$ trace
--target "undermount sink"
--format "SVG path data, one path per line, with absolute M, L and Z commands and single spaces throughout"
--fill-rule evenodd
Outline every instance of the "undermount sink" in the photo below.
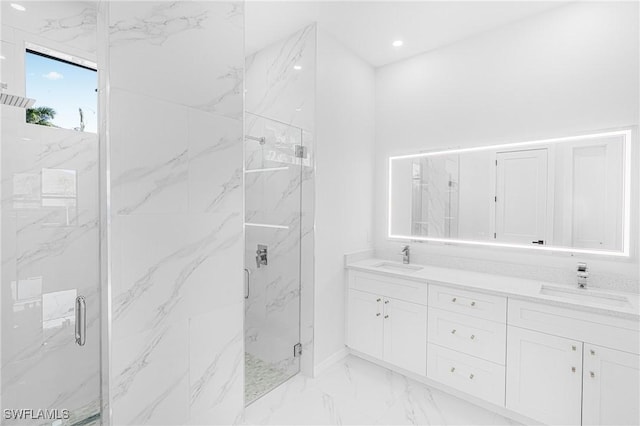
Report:
M 384 269 L 388 269 L 406 272 L 416 272 L 423 269 L 423 267 L 415 265 L 395 263 L 389 262 L 383 262 L 373 265 L 373 267 Z
M 627 297 L 618 295 L 596 293 L 586 289 L 567 289 L 543 285 L 540 290 L 540 294 L 557 297 L 579 302 L 584 302 L 617 307 L 626 307 L 631 305 Z

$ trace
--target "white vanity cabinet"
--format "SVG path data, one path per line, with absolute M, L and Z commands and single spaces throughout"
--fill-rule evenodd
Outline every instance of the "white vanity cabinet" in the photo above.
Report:
M 352 271 L 349 276 L 347 324 L 347 345 L 354 350 L 402 368 L 422 375 L 426 375 L 427 325 L 426 286 L 420 283 L 384 276 Z
M 582 425 L 640 425 L 640 359 L 639 355 L 588 344 L 584 344 L 583 382 L 583 402 Z
M 568 339 L 514 327 L 508 327 L 507 372 L 507 384 L 506 407 L 527 416 L 547 424 L 579 425 L 581 421 L 582 353 L 582 343 Z
M 413 372 L 424 375 L 426 371 L 427 331 L 427 307 L 421 305 L 387 297 L 384 301 L 384 313 L 383 317 L 384 325 L 384 343 L 383 360 L 392 364 Z
M 355 353 L 386 362 L 385 366 L 415 373 L 412 377 L 462 397 L 470 396 L 502 413 L 510 413 L 521 421 L 533 421 L 553 425 L 640 425 L 640 321 L 628 312 L 578 306 L 532 295 L 532 290 L 522 291 L 516 285 L 531 286 L 531 282 L 514 280 L 512 291 L 503 278 L 498 291 L 488 291 L 483 287 L 460 284 L 466 272 L 457 273 L 457 282 L 449 284 L 443 279 L 430 279 L 427 273 L 410 277 L 352 269 L 348 273 L 347 344 Z M 488 276 L 480 283 L 490 287 L 492 277 Z M 478 278 L 471 274 L 470 281 Z
M 377 358 L 382 359 L 383 349 L 383 337 L 382 296 L 361 291 L 350 289 L 348 297 L 348 325 L 347 329 L 348 341 L 348 346 L 365 354 Z
M 620 425 L 640 425 L 640 413 L 638 408 L 640 380 L 640 357 L 638 353 L 638 322 L 601 314 L 538 303 L 510 299 L 507 338 L 507 365 L 506 408 L 547 424 Z
M 504 297 L 429 283 L 428 294 L 428 343 L 427 374 L 428 378 L 500 406 L 504 406 L 505 394 L 506 305 L 508 300 Z

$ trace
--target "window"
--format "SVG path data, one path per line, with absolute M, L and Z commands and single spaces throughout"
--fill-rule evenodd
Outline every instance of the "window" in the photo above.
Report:
M 87 132 L 97 133 L 97 73 L 95 67 L 86 66 L 75 62 L 70 55 L 62 55 L 69 60 L 59 58 L 43 52 L 50 50 L 45 49 L 33 50 L 28 47 L 25 56 L 26 86 L 26 96 L 36 100 L 35 104 L 26 111 L 26 121 L 29 123 Z

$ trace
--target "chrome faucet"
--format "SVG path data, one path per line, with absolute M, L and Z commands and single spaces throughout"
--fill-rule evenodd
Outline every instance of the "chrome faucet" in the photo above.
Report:
M 577 275 L 578 287 L 581 288 L 586 288 L 587 286 L 587 279 L 589 275 L 587 264 L 583 262 L 579 262 L 577 266 Z
M 410 246 L 408 245 L 404 245 L 402 248 L 401 253 L 403 257 L 403 264 L 409 264 L 410 262 Z

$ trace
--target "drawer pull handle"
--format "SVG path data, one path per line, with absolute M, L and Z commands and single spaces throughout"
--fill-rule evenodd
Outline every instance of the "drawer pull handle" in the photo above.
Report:
M 451 334 L 455 334 L 457 330 L 456 329 L 452 329 Z
M 455 297 L 454 298 L 453 296 L 452 301 L 454 304 L 457 300 L 457 298 Z
M 385 300 L 384 303 L 387 304 L 389 303 L 389 300 Z
M 576 351 L 576 346 L 574 345 L 572 345 L 572 351 Z
M 389 315 L 385 315 L 384 317 L 385 319 L 389 318 Z
M 571 370 L 574 374 L 576 371 L 576 367 L 571 367 Z
M 451 373 L 455 372 L 455 367 L 452 367 L 450 370 Z
M 592 370 L 590 373 L 590 377 L 593 378 L 595 378 L 595 374 Z
M 476 304 L 475 300 L 474 302 L 473 300 L 471 303 L 471 306 L 475 306 Z
M 381 300 L 379 297 L 376 301 L 376 302 L 380 302 Z
M 590 350 L 590 354 L 593 355 L 595 355 L 595 351 L 594 350 Z
M 473 379 L 474 378 L 474 374 L 470 374 L 469 379 Z
M 380 313 L 376 313 L 376 315 L 377 317 L 381 315 Z
M 475 338 L 475 335 L 471 335 L 470 338 L 472 340 L 476 339 Z

